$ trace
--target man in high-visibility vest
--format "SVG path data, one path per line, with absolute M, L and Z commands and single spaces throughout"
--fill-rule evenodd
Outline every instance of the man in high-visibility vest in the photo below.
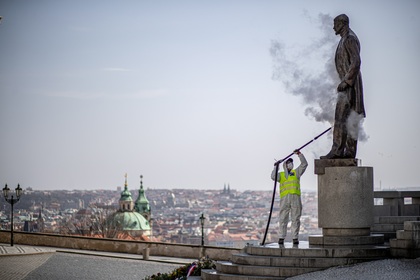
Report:
M 289 213 L 291 216 L 291 227 L 293 242 L 293 244 L 299 244 L 298 238 L 300 226 L 300 219 L 302 211 L 301 193 L 300 186 L 300 178 L 305 171 L 308 165 L 307 161 L 303 154 L 298 150 L 293 151 L 300 158 L 300 165 L 295 169 L 293 169 L 293 159 L 291 158 L 287 159 L 283 164 L 284 172 L 279 172 L 277 179 L 280 185 L 279 189 L 280 191 L 280 215 L 279 219 L 280 231 L 278 244 L 283 245 L 287 232 L 287 225 L 289 221 Z M 275 180 L 276 169 L 275 167 L 271 174 L 272 180 Z

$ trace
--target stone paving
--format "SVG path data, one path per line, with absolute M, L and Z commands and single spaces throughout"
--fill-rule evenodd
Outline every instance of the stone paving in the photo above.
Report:
M 174 264 L 162 263 L 140 260 L 104 257 L 98 256 L 62 253 L 57 252 L 43 264 L 30 272 L 23 280 L 41 280 L 50 279 L 71 280 L 75 279 L 106 280 L 141 280 L 158 273 L 165 273 L 170 272 L 180 267 L 180 265 Z
M 0 279 L 4 279 L 15 280 L 22 279 L 29 273 L 40 266 L 48 260 L 55 252 L 55 250 L 50 248 L 45 247 L 27 246 L 18 245 L 10 246 L 10 244 L 0 244 Z
M 36 269 L 45 263 L 54 253 L 48 253 L 46 254 L 33 254 L 23 255 L 25 254 L 17 255 L 4 255 L 0 257 L 0 279 L 16 280 L 20 280 L 25 278 L 30 272 Z
M 71 249 L 21 245 L 16 245 L 12 246 L 0 243 L 0 279 L 15 280 L 74 279 L 135 279 L 140 280 L 157 273 L 169 272 L 183 265 L 193 263 L 193 259 L 174 258 L 155 256 L 150 256 L 148 261 L 143 260 L 141 255 Z
M 14 246 L 10 246 L 10 244 L 4 244 L 0 243 L 0 257 L 7 255 L 7 256 L 20 255 L 24 254 L 27 255 L 36 254 L 49 253 L 53 253 L 56 251 L 55 248 L 42 247 L 36 246 L 18 245 L 14 244 Z

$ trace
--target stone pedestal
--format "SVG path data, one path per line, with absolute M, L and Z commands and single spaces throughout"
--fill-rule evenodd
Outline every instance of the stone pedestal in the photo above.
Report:
M 315 160 L 315 172 L 318 176 L 318 225 L 322 230 L 323 236 L 310 236 L 309 239 L 310 244 L 323 245 L 362 245 L 383 243 L 383 237 L 370 235 L 370 229 L 373 224 L 373 212 L 374 204 L 373 167 L 358 167 L 356 159 L 339 159 L 337 160 Z
M 323 234 L 338 236 L 341 235 L 370 235 L 370 228 L 373 223 L 373 206 L 374 202 L 373 193 L 373 167 L 326 167 L 324 175 L 318 176 L 318 219 L 319 227 L 323 229 Z

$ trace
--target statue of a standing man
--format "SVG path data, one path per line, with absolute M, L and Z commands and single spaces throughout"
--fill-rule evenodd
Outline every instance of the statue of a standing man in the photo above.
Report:
M 356 158 L 357 146 L 357 133 L 352 135 L 348 130 L 349 123 L 348 122 L 351 110 L 364 117 L 366 116 L 364 107 L 362 79 L 360 69 L 361 64 L 360 51 L 360 44 L 356 34 L 349 28 L 349 19 L 347 15 L 341 14 L 334 19 L 334 32 L 342 37 L 338 45 L 335 56 L 335 63 L 338 74 L 341 81 L 337 88 L 338 94 L 335 115 L 335 119 L 333 131 L 333 144 L 330 152 L 326 155 L 321 157 L 321 159 L 352 158 Z

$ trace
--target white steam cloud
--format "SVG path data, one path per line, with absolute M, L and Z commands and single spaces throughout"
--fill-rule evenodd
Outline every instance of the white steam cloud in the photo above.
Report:
M 333 126 L 337 91 L 337 87 L 340 82 L 338 75 L 335 68 L 334 57 L 335 52 L 339 39 L 335 34 L 332 28 L 334 18 L 329 15 L 320 13 L 316 19 L 312 18 L 306 14 L 307 17 L 310 22 L 316 24 L 321 32 L 321 36 L 310 43 L 307 47 L 299 49 L 295 47 L 293 49 L 287 48 L 285 44 L 279 40 L 272 40 L 270 50 L 273 61 L 273 79 L 282 82 L 287 92 L 294 95 L 302 98 L 306 106 L 304 114 L 318 122 L 326 122 Z M 365 141 L 369 138 L 363 130 L 362 125 L 363 116 L 359 116 L 353 111 L 348 121 L 350 135 L 361 141 Z M 314 69 L 304 68 L 312 65 Z M 322 65 L 319 65 L 319 61 L 326 62 Z
M 363 114 L 359 114 L 356 112 L 352 110 L 347 120 L 347 130 L 351 137 L 356 140 L 363 142 L 367 141 L 369 137 L 365 132 L 363 129 L 362 125 L 363 125 L 364 118 Z

